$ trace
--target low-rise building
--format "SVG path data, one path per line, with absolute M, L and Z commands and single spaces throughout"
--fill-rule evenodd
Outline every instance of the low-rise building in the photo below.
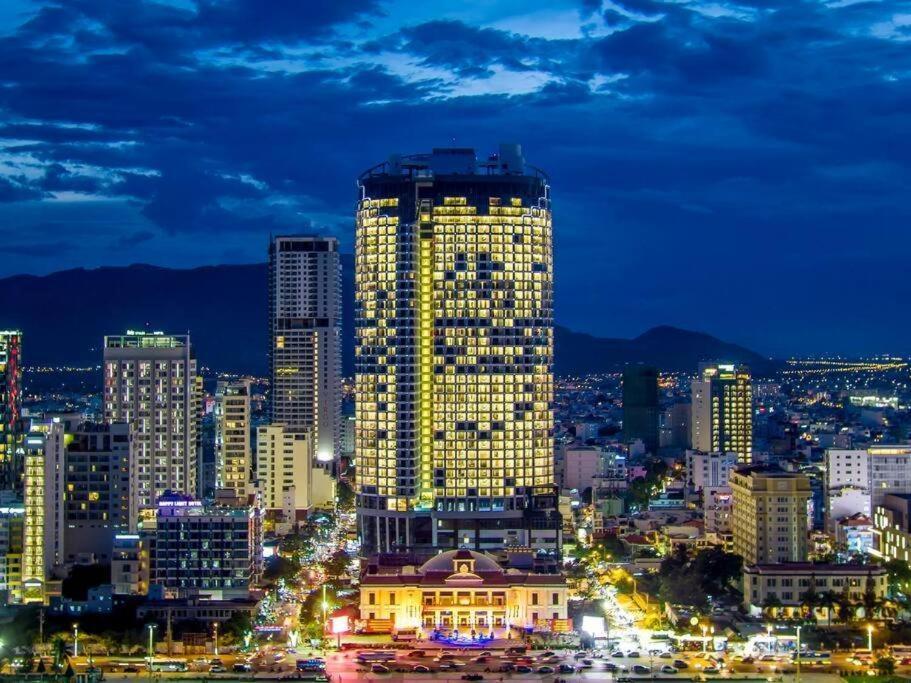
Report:
M 836 542 L 840 550 L 849 553 L 866 554 L 873 547 L 874 537 L 874 524 L 872 519 L 866 515 L 859 513 L 838 520 L 835 527 L 836 537 Z
M 251 618 L 255 615 L 259 602 L 254 599 L 210 600 L 197 597 L 181 599 L 149 600 L 137 607 L 136 617 L 139 622 L 149 621 L 164 622 L 170 618 L 173 622 L 194 621 L 208 624 L 212 622 L 223 622 L 228 621 L 238 613 L 242 613 Z
M 119 534 L 115 536 L 111 553 L 111 579 L 115 594 L 130 595 L 147 595 L 149 588 L 149 541 L 138 534 Z
M 0 604 L 17 603 L 22 602 L 22 559 L 24 539 L 24 506 L 17 502 L 11 502 L 0 506 Z
M 412 565 L 394 567 L 372 564 L 361 578 L 360 615 L 368 623 L 384 622 L 394 629 L 415 628 L 431 631 L 473 630 L 485 634 L 492 632 L 503 638 L 513 630 L 566 631 L 569 627 L 567 619 L 567 585 L 565 576 L 559 573 L 539 573 L 534 569 L 504 568 L 489 554 L 463 549 L 443 552 L 418 566 Z
M 845 594 L 859 609 L 867 590 L 872 590 L 878 600 L 886 596 L 888 584 L 888 572 L 884 567 L 873 565 L 847 564 L 821 564 L 805 563 L 759 564 L 745 566 L 743 574 L 744 607 L 755 614 L 765 610 L 768 616 L 787 618 L 797 616 L 804 607 L 806 592 L 813 590 L 818 596 L 829 592 L 839 595 Z M 820 605 L 815 608 L 817 619 L 826 620 L 830 617 L 828 607 Z
M 258 581 L 262 568 L 261 512 L 256 508 L 206 504 L 182 494 L 164 495 L 159 501 L 151 553 L 150 582 L 178 595 L 202 592 L 215 597 L 245 597 L 252 585 Z
M 687 484 L 696 491 L 711 492 L 717 490 L 729 491 L 729 474 L 738 464 L 738 453 L 731 452 L 723 453 L 719 452 L 711 453 L 705 453 L 693 450 L 686 450 L 686 472 Z

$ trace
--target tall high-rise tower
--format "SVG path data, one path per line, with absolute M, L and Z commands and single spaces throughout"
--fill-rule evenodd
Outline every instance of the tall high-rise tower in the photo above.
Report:
M 340 451 L 341 387 L 341 270 L 337 239 L 329 237 L 297 236 L 274 237 L 270 245 L 269 297 L 271 380 L 271 422 L 292 431 L 311 430 L 317 461 L 329 464 Z
M 738 461 L 743 464 L 752 463 L 752 383 L 749 369 L 744 366 L 729 364 L 700 364 L 699 375 L 691 384 L 692 413 L 691 418 L 692 442 L 693 448 L 706 453 L 719 452 L 734 452 L 738 454 Z
M 553 269 L 551 214 L 548 179 L 541 171 L 526 166 L 518 145 L 501 145 L 500 154 L 479 163 L 472 149 L 435 149 L 432 153 L 393 158 L 361 174 L 356 221 L 356 451 L 360 535 L 366 550 L 451 548 L 466 545 L 481 549 L 520 543 L 540 547 L 559 545 L 561 523 L 556 508 L 553 463 Z
M 189 335 L 170 335 L 159 332 L 152 333 L 128 331 L 125 335 L 106 336 L 104 342 L 104 418 L 106 423 L 124 422 L 133 426 L 133 456 L 137 473 L 138 506 L 146 509 L 154 507 L 157 499 L 167 490 L 195 495 L 198 487 L 198 434 L 202 380 L 197 375 L 197 361 L 191 347 Z
M 622 383 L 623 413 L 623 439 L 628 443 L 641 439 L 650 453 L 657 456 L 659 437 L 658 371 L 653 367 L 638 365 L 631 365 L 624 368 Z
M 21 489 L 22 481 L 22 451 L 23 425 L 21 415 L 22 385 L 21 351 L 22 335 L 19 330 L 0 331 L 0 488 L 9 489 Z

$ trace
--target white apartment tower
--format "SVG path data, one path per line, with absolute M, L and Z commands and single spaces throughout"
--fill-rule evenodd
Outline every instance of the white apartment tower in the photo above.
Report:
M 231 489 L 238 498 L 247 496 L 251 477 L 252 455 L 250 427 L 250 380 L 240 380 L 235 382 L 219 381 L 216 388 L 215 424 L 216 487 L 220 489 Z
M 328 237 L 306 236 L 277 236 L 270 243 L 269 295 L 271 382 L 271 422 L 293 431 L 310 431 L 314 440 L 313 449 L 318 462 L 331 463 L 340 452 L 341 370 L 341 267 L 337 239 Z
M 104 350 L 104 417 L 106 423 L 125 422 L 133 426 L 138 505 L 141 509 L 154 507 L 157 499 L 167 491 L 178 492 L 195 495 L 198 485 L 198 424 L 200 411 L 201 379 L 197 374 L 197 362 L 191 347 L 189 335 L 170 335 L 159 332 L 150 333 L 129 331 L 122 335 L 106 336 Z

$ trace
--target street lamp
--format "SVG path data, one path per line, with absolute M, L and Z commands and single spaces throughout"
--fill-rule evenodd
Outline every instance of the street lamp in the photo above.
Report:
M 214 652 L 215 656 L 218 656 L 218 629 L 219 623 L 216 621 L 213 626 L 214 632 Z
M 872 656 L 873 648 L 873 632 L 874 628 L 872 624 L 867 624 L 868 642 L 868 649 Z
M 156 624 L 147 624 L 148 634 L 148 658 L 151 671 L 151 664 L 153 657 L 154 652 L 153 635 L 154 631 L 156 627 Z
M 703 650 L 704 656 L 707 652 L 707 636 L 706 636 L 708 628 L 704 623 L 701 627 L 702 632 Z
M 797 648 L 796 653 L 797 675 L 799 679 L 801 670 L 801 629 L 802 627 L 798 625 L 796 628 L 796 646 Z
M 74 649 L 73 654 L 74 658 L 78 657 L 78 623 L 73 623 L 74 641 Z

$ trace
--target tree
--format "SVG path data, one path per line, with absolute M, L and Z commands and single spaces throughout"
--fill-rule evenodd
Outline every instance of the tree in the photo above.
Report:
M 702 577 L 702 587 L 709 595 L 718 596 L 725 592 L 731 582 L 742 575 L 742 558 L 738 555 L 726 552 L 718 546 L 701 551 L 697 554 L 692 564 L 692 571 Z
M 354 491 L 349 483 L 345 481 L 339 481 L 337 487 L 338 508 L 343 511 L 347 511 L 353 509 L 355 501 L 355 495 Z
M 895 672 L 895 661 L 892 657 L 886 656 L 880 656 L 874 663 L 874 667 L 878 675 L 883 676 L 892 676 Z
M 777 595 L 777 594 L 772 593 L 767 595 L 763 602 L 762 607 L 763 614 L 767 617 L 774 617 L 776 609 L 781 607 L 781 602 Z
M 839 621 L 846 624 L 851 620 L 854 615 L 854 605 L 850 595 L 849 587 L 846 583 L 837 599 L 837 613 Z
M 59 634 L 54 639 L 52 643 L 53 668 L 56 673 L 61 673 L 64 669 L 64 665 L 69 666 L 70 653 L 65 641 Z
M 826 609 L 827 613 L 827 623 L 831 625 L 832 621 L 832 616 L 833 610 L 838 603 L 838 594 L 832 590 L 828 590 L 819 595 L 818 601 L 818 605 Z
M 864 616 L 867 618 L 873 618 L 875 612 L 880 605 L 880 601 L 876 594 L 874 580 L 871 573 L 868 573 L 865 585 L 864 593 L 862 598 L 862 602 L 864 609 Z
M 808 590 L 801 594 L 801 610 L 805 618 L 812 618 L 814 614 L 814 610 L 818 603 L 818 595 L 816 591 L 816 579 L 814 574 L 810 574 Z

